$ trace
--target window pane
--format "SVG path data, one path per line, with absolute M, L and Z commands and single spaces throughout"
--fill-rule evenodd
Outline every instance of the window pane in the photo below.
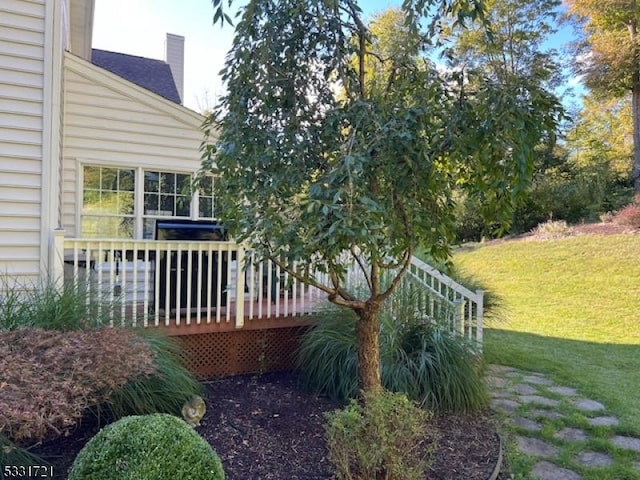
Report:
M 155 237 L 155 228 L 156 220 L 154 219 L 145 218 L 143 222 L 143 238 L 146 239 L 154 239 Z
M 145 194 L 144 199 L 144 213 L 146 214 L 157 215 L 159 208 L 159 195 L 153 194 Z
M 212 196 L 213 194 L 213 177 L 205 177 L 201 180 L 200 187 L 200 194 L 206 196 Z
M 133 192 L 135 184 L 135 174 L 134 170 L 120 170 L 119 186 L 119 190 L 124 191 Z
M 160 173 L 160 193 L 176 193 L 175 188 L 175 174 L 171 173 Z
M 191 185 L 191 176 L 186 174 L 176 174 L 176 182 L 177 180 L 176 189 L 176 193 L 179 194 L 187 195 L 190 193 Z
M 134 219 L 129 217 L 116 217 L 94 216 L 82 216 L 82 222 L 81 233 L 82 237 L 91 238 L 133 238 L 133 233 Z
M 144 188 L 145 192 L 153 193 L 155 192 L 159 192 L 159 172 L 144 171 Z
M 166 195 L 162 195 L 160 202 L 160 209 L 163 215 L 174 215 L 175 210 L 174 201 L 175 197 Z
M 203 218 L 213 218 L 213 200 L 210 198 L 200 197 L 199 202 L 199 216 Z
M 190 217 L 190 207 L 191 203 L 189 198 L 182 195 L 176 196 L 176 211 L 175 215 L 179 216 Z
M 100 167 L 85 166 L 83 172 L 83 181 L 85 189 L 91 189 L 98 190 L 100 187 Z
M 122 192 L 118 194 L 118 211 L 117 213 L 121 214 L 125 214 L 132 215 L 134 212 L 134 196 L 133 192 Z
M 99 212 L 105 214 L 116 214 L 120 213 L 118 209 L 118 194 L 116 193 L 103 191 L 100 195 L 101 200 L 100 205 Z
M 83 193 L 83 207 L 82 209 L 83 213 L 98 213 L 100 206 L 100 191 L 86 191 L 86 189 Z
M 101 183 L 101 189 L 104 190 L 116 191 L 118 187 L 118 169 L 112 168 L 102 168 Z

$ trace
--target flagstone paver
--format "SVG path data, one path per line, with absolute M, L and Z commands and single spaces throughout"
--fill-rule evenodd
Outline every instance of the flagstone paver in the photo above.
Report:
M 578 463 L 586 467 L 599 468 L 609 466 L 613 463 L 613 459 L 608 455 L 603 453 L 590 451 L 584 451 L 579 454 L 576 459 Z
M 580 399 L 576 400 L 574 404 L 576 408 L 583 411 L 590 412 L 604 410 L 605 406 L 601 403 L 590 399 Z
M 590 418 L 586 421 L 592 426 L 614 426 L 619 424 L 618 418 L 611 416 L 602 416 Z
M 551 392 L 555 393 L 559 395 L 568 396 L 575 396 L 578 394 L 576 389 L 574 388 L 562 386 L 551 386 L 547 388 Z
M 538 389 L 530 385 L 526 384 L 517 384 L 513 386 L 513 391 L 521 395 L 534 395 L 538 393 Z
M 567 427 L 559 431 L 554 434 L 554 438 L 556 439 L 568 441 L 584 441 L 588 440 L 589 436 L 582 430 L 577 428 L 573 428 Z
M 544 441 L 537 438 L 522 436 L 517 436 L 516 438 L 518 449 L 522 452 L 531 455 L 546 457 L 552 457 L 558 455 L 559 452 L 558 448 Z
M 581 480 L 582 476 L 571 470 L 560 467 L 550 462 L 543 461 L 537 463 L 532 470 L 532 477 L 538 480 Z
M 540 423 L 533 420 L 521 417 L 517 417 L 513 419 L 513 423 L 517 426 L 527 430 L 534 431 L 539 431 L 542 429 L 542 425 Z
M 520 404 L 513 400 L 498 398 L 499 399 L 494 399 L 489 402 L 492 407 L 500 409 L 506 413 L 513 413 Z
M 612 443 L 617 446 L 624 449 L 631 450 L 638 452 L 640 452 L 640 438 L 625 436 L 614 436 L 611 440 Z

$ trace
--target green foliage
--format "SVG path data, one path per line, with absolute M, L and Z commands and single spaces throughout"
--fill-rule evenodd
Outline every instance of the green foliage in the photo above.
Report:
M 379 316 L 380 328 L 380 349 L 382 385 L 388 390 L 405 393 L 408 397 L 425 407 L 437 410 L 468 411 L 482 407 L 486 401 L 486 394 L 480 374 L 480 359 L 474 346 L 460 336 L 448 332 L 448 327 L 426 319 L 424 305 L 414 291 L 402 287 L 392 295 Z M 355 327 L 357 319 L 353 313 L 343 308 L 326 311 L 317 326 L 305 334 L 298 355 L 297 363 L 307 387 L 339 399 L 353 398 L 358 394 L 356 338 Z M 449 312 L 444 309 L 440 311 L 444 319 Z
M 44 466 L 48 464 L 43 459 L 29 452 L 29 450 L 18 445 L 10 440 L 0 432 L 0 468 L 6 465 L 22 466 L 37 465 Z
M 112 418 L 121 418 L 127 415 L 142 415 L 154 413 L 167 413 L 179 415 L 185 401 L 195 395 L 204 395 L 202 386 L 186 368 L 182 360 L 183 353 L 179 345 L 172 338 L 144 330 L 138 330 L 138 334 L 148 345 L 153 353 L 153 364 L 154 370 L 151 375 L 136 377 L 115 391 L 104 402 L 97 406 L 97 413 Z
M 447 16 L 457 28 L 482 17 L 482 0 L 407 1 L 402 4 L 405 22 L 387 22 L 395 37 L 405 39 L 393 49 L 373 25 L 366 26 L 356 1 L 250 0 L 246 3 L 222 75 L 228 89 L 218 108 L 204 123 L 203 168 L 220 174 L 216 194 L 224 222 L 236 240 L 248 242 L 261 255 L 278 259 L 292 274 L 326 292 L 330 301 L 358 311 L 368 340 L 357 347 L 361 359 L 368 357 L 358 372 L 363 389 L 379 384 L 374 331 L 378 307 L 399 283 L 415 249 L 424 245 L 436 258 L 447 258 L 455 232 L 454 186 L 482 200 L 481 214 L 505 228 L 511 219 L 514 203 L 525 189 L 531 177 L 534 149 L 542 137 L 554 134 L 562 109 L 556 97 L 544 89 L 515 77 L 499 84 L 480 74 L 473 88 L 466 88 L 465 78 L 439 70 L 424 51 L 439 40 L 440 25 Z M 368 287 L 358 298 L 345 288 L 345 251 L 360 265 Z M 397 275 L 386 290 L 380 287 L 386 271 Z M 324 283 L 309 274 L 318 271 L 328 274 Z M 221 2 L 214 2 L 218 21 L 223 19 Z M 218 133 L 215 144 L 208 143 Z
M 225 477 L 221 461 L 210 445 L 182 420 L 168 414 L 152 414 L 154 415 L 126 417 L 102 429 L 80 452 L 76 458 L 69 474 L 69 480 L 110 480 L 116 478 L 126 480 L 153 479 L 161 480 L 190 479 L 223 480 Z
M 63 288 L 59 288 L 52 280 L 45 280 L 39 285 L 21 285 L 3 276 L 0 280 L 0 329 L 6 329 L 11 330 L 19 327 L 28 326 L 65 331 L 108 325 L 108 305 L 91 294 L 80 285 L 66 282 Z M 102 303 L 102 308 L 98 308 L 99 302 Z
M 545 132 L 555 129 L 559 105 L 553 96 L 515 80 L 504 86 L 480 79 L 477 89 L 466 90 L 443 75 L 415 47 L 426 39 L 414 37 L 413 51 L 388 52 L 392 58 L 380 58 L 360 48 L 358 40 L 365 37 L 377 46 L 372 30 L 364 26 L 352 2 L 306 2 L 291 0 L 275 2 L 250 1 L 246 6 L 223 75 L 228 84 L 228 94 L 222 99 L 219 117 L 211 116 L 205 126 L 205 132 L 220 131 L 216 147 L 204 145 L 204 169 L 216 167 L 221 176 L 217 191 L 225 221 L 237 239 L 248 240 L 264 253 L 286 252 L 287 260 L 294 260 L 335 273 L 339 281 L 342 273 L 337 257 L 354 246 L 368 263 L 386 266 L 385 256 L 404 261 L 407 252 L 422 244 L 441 257 L 446 254 L 453 235 L 454 205 L 450 196 L 453 184 L 482 196 L 485 216 L 501 221 L 510 218 L 512 202 L 528 182 L 534 146 Z M 428 8 L 425 2 L 407 2 L 407 36 Z M 479 2 L 444 2 L 460 21 L 472 13 Z M 369 83 L 357 60 L 385 64 L 368 70 L 384 76 L 383 80 Z M 339 296 L 342 290 L 328 286 Z M 336 84 L 343 90 L 336 96 Z
M 348 406 L 343 409 L 327 414 L 328 423 L 326 428 L 329 450 L 329 458 L 336 468 L 340 480 L 413 480 L 424 479 L 427 467 L 432 460 L 431 456 L 435 449 L 437 440 L 428 436 L 428 426 L 431 414 L 409 401 L 405 395 L 381 390 L 365 394 L 362 404 L 352 400 Z

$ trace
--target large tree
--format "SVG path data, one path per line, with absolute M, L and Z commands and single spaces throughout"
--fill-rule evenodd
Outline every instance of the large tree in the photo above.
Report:
M 640 4 L 635 0 L 566 0 L 569 15 L 581 28 L 582 37 L 576 43 L 576 71 L 584 76 L 585 85 L 593 92 L 602 96 L 619 98 L 631 94 L 633 131 L 633 142 L 634 146 L 632 176 L 635 191 L 640 193 L 640 39 L 638 31 L 640 24 Z
M 206 133 L 219 129 L 217 143 L 204 146 L 204 165 L 220 174 L 217 190 L 222 217 L 236 239 L 246 241 L 264 255 L 277 261 L 293 275 L 326 292 L 330 301 L 354 310 L 359 317 L 357 325 L 359 384 L 364 391 L 380 387 L 377 315 L 383 302 L 400 282 L 416 249 L 425 246 L 437 257 L 446 258 L 454 233 L 453 187 L 485 192 L 488 216 L 509 221 L 514 198 L 525 189 L 530 178 L 533 148 L 542 136 L 556 128 L 558 100 L 515 79 L 500 85 L 487 78 L 466 89 L 424 56 L 426 44 L 433 43 L 445 16 L 452 16 L 461 25 L 482 15 L 481 0 L 406 0 L 403 5 L 404 23 L 392 22 L 401 48 L 389 48 L 389 42 L 381 42 L 375 27 L 366 25 L 356 0 L 249 0 L 236 27 L 236 36 L 222 73 L 228 89 L 217 112 L 205 124 Z M 356 263 L 364 279 L 365 291 L 350 290 L 344 281 L 344 255 Z M 329 283 L 321 283 L 313 274 L 316 270 L 328 273 Z

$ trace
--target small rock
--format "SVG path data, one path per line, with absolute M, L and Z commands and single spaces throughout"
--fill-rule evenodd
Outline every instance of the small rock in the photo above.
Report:
M 600 417 L 594 417 L 587 420 L 590 425 L 595 427 L 602 426 L 614 426 L 619 424 L 619 420 L 615 417 L 611 416 L 602 416 Z
M 609 455 L 602 453 L 590 451 L 586 451 L 581 453 L 577 456 L 577 462 L 586 467 L 592 468 L 605 467 L 613 464 L 613 459 Z
M 539 395 L 521 395 L 519 398 L 522 403 L 534 403 L 546 406 L 555 407 L 561 403 L 557 400 L 550 399 Z
M 581 480 L 582 478 L 580 475 L 573 471 L 568 469 L 562 468 L 552 463 L 543 461 L 537 463 L 532 470 L 532 477 L 539 480 Z
M 520 436 L 516 437 L 518 449 L 522 452 L 530 455 L 543 456 L 556 456 L 558 453 L 558 448 L 542 440 L 535 438 Z
M 611 439 L 612 443 L 620 448 L 631 450 L 638 452 L 640 452 L 640 438 L 623 436 L 616 436 Z
M 605 406 L 601 403 L 593 400 L 587 399 L 580 399 L 582 400 L 577 400 L 574 404 L 577 409 L 584 411 L 595 411 L 604 410 Z
M 566 427 L 554 434 L 554 438 L 561 440 L 568 441 L 586 441 L 589 437 L 582 429 L 572 428 Z
M 527 383 L 530 383 L 538 385 L 544 385 L 548 386 L 553 385 L 553 382 L 545 376 L 539 374 L 537 375 L 530 375 L 523 377 L 523 381 Z
M 550 386 L 552 387 L 548 387 L 548 390 L 559 395 L 568 396 L 576 396 L 578 391 L 574 388 L 561 386 Z

